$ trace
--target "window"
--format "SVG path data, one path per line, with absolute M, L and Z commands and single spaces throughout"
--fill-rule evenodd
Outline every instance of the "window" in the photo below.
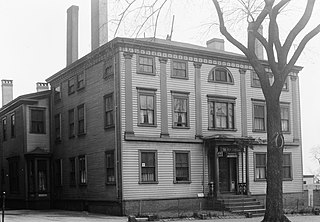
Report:
M 140 182 L 143 183 L 153 183 L 157 182 L 157 160 L 156 162 L 157 156 L 157 152 L 155 151 L 141 151 L 140 154 Z
M 281 109 L 281 128 L 282 132 L 289 132 L 290 128 L 289 130 L 289 107 L 280 107 Z
M 114 107 L 113 94 L 110 94 L 104 97 L 105 101 L 105 127 L 109 127 L 114 125 Z
M 106 152 L 105 156 L 106 160 L 106 183 L 109 184 L 114 184 L 115 182 L 115 168 L 114 151 L 110 152 Z
M 137 68 L 139 73 L 155 74 L 153 73 L 155 73 L 154 62 L 154 58 L 152 57 L 142 56 L 138 56 L 138 63 Z
M 19 193 L 20 189 L 19 188 L 19 158 L 17 157 L 13 157 L 8 159 L 9 169 L 9 177 L 10 193 Z
M 87 165 L 86 156 L 79 156 L 78 160 L 79 162 L 79 184 L 82 185 L 86 185 L 87 183 Z
M 85 87 L 85 73 L 83 72 L 77 75 L 77 90 L 81 89 Z
M 58 86 L 54 88 L 54 101 L 57 102 L 61 100 L 61 86 Z
M 69 159 L 70 163 L 70 182 L 69 180 L 70 186 L 75 186 L 76 184 L 76 173 L 75 158 L 73 157 Z
M 68 94 L 71 94 L 75 92 L 75 78 L 73 77 L 69 79 L 68 82 Z
M 291 154 L 287 153 L 284 153 L 283 156 L 283 178 L 284 180 L 288 180 L 292 179 L 292 167 Z
M 255 73 L 257 72 L 252 71 L 252 86 L 255 87 L 261 87 L 260 79 L 259 78 L 257 74 Z
M 188 75 L 187 68 L 187 62 L 179 61 L 174 61 L 173 59 L 172 64 L 172 77 L 179 78 L 188 78 L 187 73 Z
M 39 193 L 44 193 L 48 191 L 48 164 L 47 160 L 37 160 L 37 166 L 38 172 L 37 170 L 38 178 L 38 189 Z
M 188 127 L 189 125 L 188 120 L 189 122 L 189 112 L 188 114 L 189 108 L 189 102 L 188 93 L 175 93 L 175 91 L 172 95 L 173 103 L 173 127 L 177 127 L 179 128 Z
M 7 139 L 7 119 L 5 116 L 2 120 L 2 135 L 3 141 L 6 141 Z
M 109 79 L 114 76 L 114 72 L 113 67 L 110 61 L 110 64 L 106 65 L 105 71 L 103 76 L 105 79 Z
M 12 114 L 11 117 L 11 138 L 14 138 L 16 135 L 16 130 L 15 123 L 16 125 L 15 120 L 15 114 Z
M 178 183 L 181 182 L 190 182 L 190 159 L 189 154 L 191 153 L 187 152 L 175 151 L 174 154 L 174 182 Z
M 83 103 L 82 105 L 78 106 L 77 112 L 78 116 L 77 114 L 78 120 L 78 135 L 86 134 L 85 133 L 85 107 Z
M 255 156 L 255 179 L 258 180 L 265 180 L 266 178 L 267 161 L 266 157 L 266 153 L 256 153 Z
M 214 129 L 235 129 L 234 118 L 234 101 L 227 101 L 213 100 L 209 98 L 209 128 Z
M 63 173 L 62 175 L 63 169 L 62 171 L 63 167 L 63 163 L 62 159 L 56 159 L 55 162 L 55 185 L 58 186 L 62 186 L 63 184 Z
M 30 133 L 39 134 L 44 134 L 45 132 L 45 110 L 43 109 L 31 109 L 31 126 Z
M 68 119 L 69 123 L 68 121 L 69 127 L 69 138 L 71 138 L 75 136 L 75 120 L 74 113 L 74 109 L 72 109 L 68 111 Z
M 253 105 L 254 121 L 253 125 L 254 123 L 253 130 L 256 131 L 260 131 L 264 132 L 266 129 L 266 122 L 265 118 L 266 116 L 265 105 L 261 104 L 255 104 Z
M 61 114 L 57 114 L 54 116 L 55 126 L 54 124 L 55 130 L 55 140 L 56 142 L 61 141 Z
M 139 89 L 138 90 L 138 94 L 139 102 L 138 100 L 139 108 L 138 106 L 139 124 L 142 125 L 156 125 L 156 111 L 155 106 L 156 108 L 155 97 L 155 90 Z
M 213 82 L 228 83 L 233 84 L 234 81 L 233 80 L 232 74 L 230 73 L 228 69 L 220 67 L 217 67 L 210 71 L 208 82 Z

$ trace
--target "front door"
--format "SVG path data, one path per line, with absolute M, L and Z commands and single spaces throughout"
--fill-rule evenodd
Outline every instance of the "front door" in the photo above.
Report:
M 219 158 L 219 183 L 220 191 L 221 193 L 226 192 L 235 192 L 236 190 L 237 177 L 236 158 L 220 157 Z

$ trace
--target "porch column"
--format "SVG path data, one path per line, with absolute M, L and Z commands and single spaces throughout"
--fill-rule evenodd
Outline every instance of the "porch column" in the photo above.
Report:
M 198 62 L 194 62 L 195 72 L 195 94 L 195 105 L 196 123 L 196 133 L 195 137 L 197 138 L 201 138 L 202 136 L 202 109 L 201 104 L 202 106 L 201 99 L 201 76 L 200 69 L 202 64 Z
M 167 103 L 167 76 L 166 67 L 168 59 L 166 58 L 159 58 L 160 66 L 160 94 L 161 114 L 161 130 L 160 137 L 169 137 L 168 126 L 168 112 Z
M 133 101 L 132 90 L 132 66 L 131 61 L 133 54 L 128 52 L 124 52 L 123 55 L 125 59 L 125 116 L 125 135 L 131 134 L 132 135 L 134 134 L 133 127 L 133 104 L 132 99 Z
M 250 187 L 250 183 L 249 179 L 250 181 L 249 174 L 249 164 L 248 151 L 248 147 L 247 145 L 245 149 L 246 155 L 245 153 L 246 159 L 246 179 L 247 195 L 250 196 L 251 196 Z
M 295 142 L 299 142 L 300 140 L 301 134 L 300 129 L 301 131 L 300 123 L 301 119 L 300 112 L 300 107 L 299 88 L 299 83 L 298 74 L 292 74 L 290 77 L 292 85 L 292 101 L 294 101 L 292 107 L 293 119 L 298 121 L 293 121 L 292 132 L 293 130 L 293 141 Z
M 218 196 L 220 194 L 219 179 L 219 161 L 218 152 L 218 148 L 219 147 L 215 146 L 214 151 L 214 164 L 215 168 L 214 177 L 214 182 L 215 188 L 214 192 L 215 196 Z

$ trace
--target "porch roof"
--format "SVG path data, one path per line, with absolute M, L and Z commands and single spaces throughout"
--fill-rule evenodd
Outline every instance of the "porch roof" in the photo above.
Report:
M 215 134 L 213 135 L 207 136 L 202 138 L 204 142 L 212 142 L 229 144 L 238 145 L 242 145 L 247 146 L 252 145 L 255 140 L 253 137 L 238 137 L 233 135 L 225 134 Z

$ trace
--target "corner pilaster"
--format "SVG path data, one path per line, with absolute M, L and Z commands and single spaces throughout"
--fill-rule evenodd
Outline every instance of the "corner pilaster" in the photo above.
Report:
M 169 137 L 168 126 L 168 110 L 167 105 L 168 101 L 167 96 L 167 75 L 166 68 L 168 59 L 166 58 L 161 58 L 163 57 L 159 58 L 160 66 L 160 94 L 161 114 L 161 130 L 160 137 Z
M 241 105 L 241 131 L 242 137 L 246 137 L 248 136 L 247 121 L 248 116 L 247 115 L 247 105 L 246 80 L 246 74 L 247 70 L 245 69 L 241 69 L 240 67 L 239 71 L 240 75 L 240 87 Z
M 132 99 L 133 101 L 132 90 L 132 60 L 133 54 L 128 52 L 124 52 L 123 55 L 125 59 L 125 116 L 125 134 L 133 135 L 134 134 L 133 127 L 133 104 Z
M 195 106 L 196 124 L 196 133 L 195 137 L 197 138 L 201 138 L 203 136 L 202 127 L 202 112 L 201 93 L 201 68 L 202 64 L 198 62 L 194 62 L 195 72 L 194 80 L 195 78 Z

